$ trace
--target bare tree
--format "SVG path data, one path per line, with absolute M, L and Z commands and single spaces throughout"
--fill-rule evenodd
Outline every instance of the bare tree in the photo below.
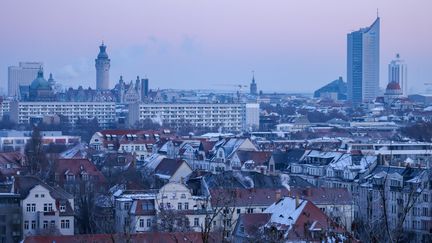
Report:
M 405 184 L 395 187 L 399 189 L 390 189 L 391 183 L 389 168 L 385 172 L 384 178 L 374 178 L 375 182 L 375 190 L 371 192 L 371 196 L 375 199 L 373 207 L 374 210 L 379 210 L 379 214 L 375 218 L 368 210 L 365 214 L 369 217 L 373 217 L 372 221 L 367 223 L 362 220 L 357 219 L 355 225 L 355 229 L 358 235 L 362 240 L 370 242 L 387 242 L 396 243 L 408 241 L 412 235 L 403 227 L 409 214 L 418 202 L 420 197 L 427 187 L 427 184 L 424 180 L 431 174 L 430 169 L 424 171 L 418 175 L 416 181 L 411 181 L 410 183 L 402 182 Z M 390 192 L 394 192 L 396 196 L 401 195 L 397 199 L 396 197 L 397 205 L 391 205 Z M 392 211 L 396 210 L 397 214 L 396 216 L 391 217 L 389 212 L 392 206 Z M 359 210 L 365 210 L 359 204 Z M 373 192 L 378 195 L 373 196 Z M 391 226 L 392 218 L 394 222 Z

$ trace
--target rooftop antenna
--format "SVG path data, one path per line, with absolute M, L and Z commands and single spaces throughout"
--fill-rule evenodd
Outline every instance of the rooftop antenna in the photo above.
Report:
M 379 18 L 379 9 L 377 7 L 377 18 Z

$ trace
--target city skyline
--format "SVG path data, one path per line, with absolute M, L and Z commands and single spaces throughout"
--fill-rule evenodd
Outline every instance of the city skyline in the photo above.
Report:
M 0 61 L 0 85 L 5 93 L 7 89 L 7 67 L 22 61 L 44 61 L 47 74 L 53 72 L 54 78 L 66 87 L 79 85 L 95 87 L 94 59 L 98 52 L 97 47 L 105 40 L 111 61 L 110 88 L 116 83 L 122 74 L 127 82 L 139 75 L 148 77 L 152 82 L 151 88 L 197 88 L 220 89 L 219 83 L 249 84 L 251 80 L 251 71 L 255 69 L 255 76 L 259 91 L 311 92 L 341 75 L 346 82 L 346 34 L 361 27 L 369 25 L 375 17 L 378 7 L 382 21 L 381 32 L 380 87 L 385 88 L 387 77 L 386 67 L 396 53 L 400 53 L 410 68 L 408 92 L 424 90 L 423 83 L 430 82 L 432 49 L 426 42 L 432 37 L 426 26 L 432 21 L 427 12 L 428 1 L 419 1 L 409 4 L 391 1 L 380 2 L 368 1 L 357 3 L 323 4 L 317 1 L 310 1 L 326 11 L 312 10 L 307 3 L 292 3 L 279 2 L 267 5 L 252 2 L 245 6 L 246 2 L 213 4 L 188 2 L 181 4 L 165 1 L 157 3 L 138 3 L 115 6 L 108 0 L 102 7 L 100 2 L 59 4 L 53 1 L 44 1 L 39 3 L 25 2 L 30 6 L 19 13 L 18 3 L 2 2 L 0 22 L 7 24 L 0 26 L 5 35 L 0 48 L 3 57 Z M 41 12 L 46 13 L 36 19 L 28 17 Z M 73 12 L 67 9 L 79 11 L 79 19 L 73 17 Z M 46 8 L 54 11 L 43 12 Z

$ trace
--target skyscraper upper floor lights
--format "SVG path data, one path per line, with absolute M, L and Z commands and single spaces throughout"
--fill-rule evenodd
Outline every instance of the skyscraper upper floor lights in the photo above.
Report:
M 374 100 L 379 95 L 379 54 L 380 48 L 379 44 L 380 40 L 380 19 L 378 16 L 371 26 L 352 32 L 347 35 L 347 71 L 348 93 L 348 99 L 352 101 L 355 104 Z

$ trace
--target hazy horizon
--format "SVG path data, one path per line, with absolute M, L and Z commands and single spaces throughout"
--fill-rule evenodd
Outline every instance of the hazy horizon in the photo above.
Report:
M 369 25 L 375 20 L 378 7 L 381 20 L 381 35 L 380 86 L 384 88 L 387 81 L 387 65 L 398 52 L 408 65 L 409 90 L 419 92 L 424 89 L 423 83 L 432 81 L 432 33 L 431 29 L 432 17 L 429 12 L 432 7 L 432 2 L 425 0 L 412 2 L 404 1 L 321 1 L 317 0 L 305 1 L 210 1 L 125 1 L 120 4 L 116 1 L 79 1 L 63 2 L 51 0 L 33 1 L 7 1 L 0 2 L 0 30 L 2 34 L 0 49 L 0 88 L 7 91 L 7 67 L 17 65 L 19 61 L 44 61 L 46 78 L 50 72 L 64 87 L 95 86 L 95 72 L 94 63 L 100 43 L 104 40 L 111 61 L 110 86 L 114 86 L 121 74 L 126 82 L 146 75 L 150 80 L 150 88 L 221 89 L 220 84 L 249 84 L 254 69 L 259 91 L 310 92 L 341 76 L 346 80 L 346 33 Z

